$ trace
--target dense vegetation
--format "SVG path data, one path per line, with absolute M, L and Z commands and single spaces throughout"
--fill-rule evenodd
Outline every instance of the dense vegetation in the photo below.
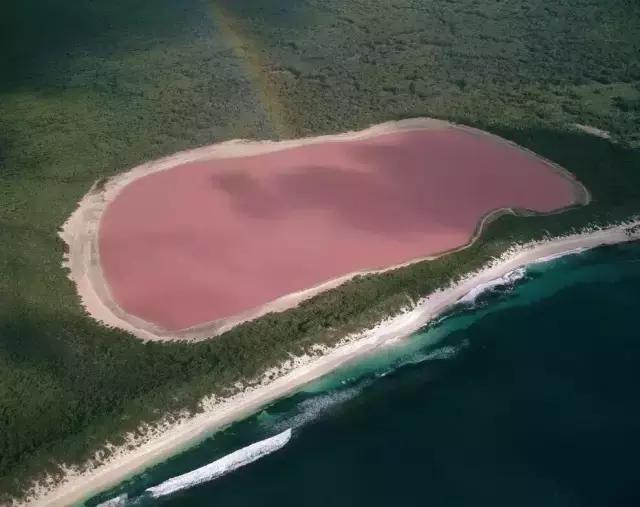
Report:
M 79 462 L 106 440 L 172 410 L 195 406 L 201 395 L 218 392 L 319 341 L 329 343 L 397 309 L 505 249 L 513 241 L 564 232 L 588 223 L 618 220 L 640 211 L 640 5 L 634 0 L 603 3 L 597 0 L 217 0 L 125 0 L 101 1 L 26 0 L 4 3 L 0 8 L 0 502 L 23 490 L 28 481 L 61 461 Z M 354 129 L 388 119 L 423 115 L 440 117 L 484 128 L 524 145 L 572 170 L 593 192 L 594 204 L 553 217 L 500 217 L 474 247 L 434 262 L 426 262 L 379 276 L 363 277 L 308 301 L 298 308 L 243 325 L 214 340 L 195 344 L 145 344 L 121 332 L 101 328 L 83 314 L 72 285 L 61 268 L 63 248 L 55 233 L 94 180 L 180 149 L 234 137 L 275 138 Z M 611 131 L 614 143 L 572 129 L 575 122 Z

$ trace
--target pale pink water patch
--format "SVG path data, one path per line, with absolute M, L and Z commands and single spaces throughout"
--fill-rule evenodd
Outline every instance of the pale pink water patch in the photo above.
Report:
M 471 238 L 481 218 L 494 209 L 509 207 L 545 212 L 571 205 L 574 200 L 574 184 L 541 159 L 495 138 L 456 128 L 396 132 L 362 140 L 312 144 L 251 157 L 220 159 L 191 163 L 148 175 L 132 182 L 109 204 L 100 223 L 99 244 L 101 267 L 114 299 L 123 310 L 172 332 L 244 312 L 281 297 L 356 271 L 388 267 L 465 245 Z

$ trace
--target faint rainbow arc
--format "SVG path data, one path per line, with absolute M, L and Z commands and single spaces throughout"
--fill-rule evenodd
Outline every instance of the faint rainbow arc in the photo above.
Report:
M 234 53 L 242 63 L 259 100 L 264 109 L 275 134 L 282 139 L 292 135 L 286 112 L 281 101 L 280 96 L 270 78 L 260 52 L 256 47 L 250 36 L 245 33 L 241 26 L 242 22 L 238 20 L 217 0 L 209 0 L 211 17 L 220 30 L 224 39 L 231 47 Z

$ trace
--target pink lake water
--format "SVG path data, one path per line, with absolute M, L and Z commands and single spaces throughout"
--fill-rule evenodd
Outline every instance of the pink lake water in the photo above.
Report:
M 287 295 L 353 272 L 388 267 L 461 246 L 469 241 L 481 219 L 492 210 L 508 207 L 547 212 L 573 204 L 575 191 L 573 184 L 540 158 L 494 138 L 458 128 L 445 128 L 437 130 L 415 130 L 381 135 L 369 139 L 308 145 L 255 156 L 194 162 L 139 178 L 124 188 L 107 207 L 100 223 L 99 244 L 101 267 L 115 301 L 125 311 L 172 332 L 237 314 Z

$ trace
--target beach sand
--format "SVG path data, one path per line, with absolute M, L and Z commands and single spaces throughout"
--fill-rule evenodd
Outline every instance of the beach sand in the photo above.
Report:
M 302 386 L 330 372 L 342 364 L 373 352 L 380 347 L 389 346 L 416 331 L 448 309 L 471 291 L 526 265 L 551 258 L 597 247 L 640 239 L 640 220 L 606 228 L 589 230 L 581 233 L 524 245 L 515 245 L 502 256 L 454 284 L 433 293 L 399 315 L 388 319 L 369 330 L 346 338 L 337 346 L 315 357 L 305 357 L 290 361 L 280 369 L 280 376 L 224 400 L 204 400 L 203 412 L 191 417 L 186 417 L 176 423 L 166 425 L 165 429 L 142 441 L 132 450 L 122 447 L 101 465 L 89 467 L 83 472 L 69 471 L 64 479 L 52 486 L 35 488 L 25 504 L 37 506 L 65 506 L 82 501 L 163 460 L 179 451 L 204 439 L 214 431 L 255 412 L 268 403 L 292 393 Z

